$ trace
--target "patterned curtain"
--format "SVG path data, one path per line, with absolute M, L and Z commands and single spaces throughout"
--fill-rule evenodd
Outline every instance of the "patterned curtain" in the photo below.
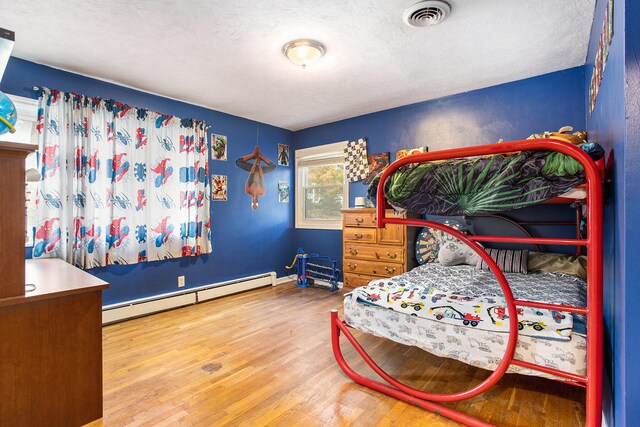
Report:
M 129 264 L 151 260 L 160 260 L 211 252 L 208 168 L 207 127 L 204 122 L 177 118 L 130 107 L 117 102 L 47 89 L 42 89 L 39 99 L 38 124 L 41 179 L 37 195 L 37 223 L 32 257 L 58 257 L 80 268 L 90 268 L 114 264 Z

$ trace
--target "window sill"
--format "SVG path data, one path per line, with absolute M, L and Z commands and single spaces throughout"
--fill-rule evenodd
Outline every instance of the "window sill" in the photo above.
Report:
M 306 229 L 329 230 L 342 230 L 342 220 L 337 220 L 340 222 L 336 223 L 302 223 L 304 224 L 296 223 L 295 229 Z

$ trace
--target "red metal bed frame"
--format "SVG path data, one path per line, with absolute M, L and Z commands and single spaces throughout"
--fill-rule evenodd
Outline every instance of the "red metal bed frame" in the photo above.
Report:
M 351 333 L 348 324 L 339 318 L 336 310 L 331 310 L 331 329 L 333 353 L 339 366 L 354 381 L 369 388 L 470 426 L 491 426 L 492 424 L 442 405 L 437 402 L 453 402 L 477 396 L 496 384 L 512 364 L 557 376 L 572 384 L 586 388 L 586 425 L 592 427 L 601 425 L 602 375 L 603 366 L 602 345 L 602 183 L 601 168 L 581 149 L 567 142 L 551 139 L 534 139 L 437 151 L 412 155 L 393 162 L 382 174 L 377 190 L 377 227 L 382 228 L 389 224 L 435 228 L 450 234 L 467 244 L 485 260 L 496 277 L 504 295 L 509 314 L 509 335 L 507 345 L 501 361 L 491 375 L 481 383 L 465 391 L 447 394 L 430 393 L 415 389 L 399 382 L 377 365 Z M 586 200 L 588 222 L 586 238 L 550 238 L 466 235 L 443 224 L 421 219 L 407 219 L 385 216 L 387 205 L 384 195 L 385 183 L 391 174 L 404 165 L 429 161 L 508 153 L 529 150 L 546 150 L 557 151 L 572 157 L 581 163 L 585 171 L 587 195 Z M 514 299 L 511 289 L 501 270 L 484 249 L 475 242 L 503 242 L 533 244 L 567 245 L 586 248 L 588 264 L 587 308 Z M 516 306 L 526 306 L 584 314 L 587 318 L 587 375 L 580 375 L 520 360 L 513 359 L 518 335 L 518 319 Z M 360 375 L 348 365 L 341 352 L 340 337 L 341 332 L 366 362 L 387 384 Z M 570 203 L 565 200 L 558 203 Z

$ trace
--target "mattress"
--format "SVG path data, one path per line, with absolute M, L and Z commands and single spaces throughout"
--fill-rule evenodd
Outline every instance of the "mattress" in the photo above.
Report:
M 429 295 L 455 294 L 473 299 L 492 297 L 497 298 L 502 294 L 497 281 L 491 272 L 479 271 L 469 265 L 446 267 L 436 263 L 428 263 L 402 275 L 371 282 L 368 287 L 357 288 L 346 295 L 344 300 L 345 320 L 349 325 L 364 332 L 390 339 L 403 344 L 415 346 L 438 356 L 451 358 L 485 369 L 494 370 L 499 363 L 506 348 L 509 332 L 487 328 L 481 328 L 456 319 L 436 319 L 437 310 L 430 312 L 426 307 L 422 317 L 408 303 L 404 310 L 390 310 L 382 305 L 373 305 L 362 296 L 389 284 Z M 533 334 L 525 335 L 520 330 L 514 358 L 581 375 L 586 373 L 586 333 L 584 318 L 580 316 L 573 316 L 573 332 L 561 340 Z M 541 272 L 526 275 L 505 273 L 515 298 L 519 299 L 582 306 L 586 305 L 586 284 L 581 279 L 568 275 Z M 509 372 L 556 378 L 548 374 L 510 365 Z M 437 291 L 428 293 L 428 289 Z

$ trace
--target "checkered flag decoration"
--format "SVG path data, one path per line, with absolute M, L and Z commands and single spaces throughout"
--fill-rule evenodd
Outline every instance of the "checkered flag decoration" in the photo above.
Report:
M 368 174 L 368 163 L 366 145 L 366 139 L 361 138 L 356 141 L 349 141 L 345 148 L 345 162 L 347 178 L 348 182 L 354 182 L 362 180 L 366 178 Z

